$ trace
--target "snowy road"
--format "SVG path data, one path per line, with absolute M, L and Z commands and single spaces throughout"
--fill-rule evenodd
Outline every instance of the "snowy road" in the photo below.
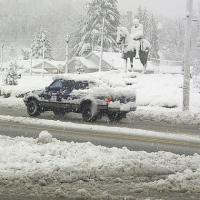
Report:
M 163 132 L 168 132 L 183 133 L 190 134 L 199 135 L 200 129 L 198 125 L 194 125 L 188 124 L 190 125 L 182 124 L 175 124 L 160 122 L 144 120 L 138 120 L 136 116 L 134 119 L 128 116 L 127 115 L 127 119 L 123 119 L 119 122 L 109 122 L 107 117 L 103 117 L 102 119 L 92 123 L 92 124 L 97 125 L 113 126 L 120 127 L 135 128 L 139 129 L 156 131 Z M 66 114 L 66 115 L 62 117 L 56 116 L 51 112 L 44 112 L 46 113 L 41 113 L 41 115 L 36 119 L 46 119 L 58 121 L 57 120 L 64 122 L 69 122 L 86 124 L 91 125 L 91 123 L 86 122 L 82 121 L 82 117 L 81 114 L 72 113 Z M 29 117 L 29 115 L 28 115 L 25 107 L 20 109 L 16 107 L 12 106 L 13 107 L 1 107 L 0 110 L 0 115 L 12 116 L 21 117 Z
M 39 133 L 44 130 L 46 130 L 50 133 L 56 138 L 62 141 L 66 141 L 71 142 L 71 141 L 78 142 L 90 142 L 96 145 L 100 145 L 108 147 L 116 147 L 120 148 L 125 147 L 132 151 L 144 151 L 149 152 L 166 151 L 178 154 L 192 155 L 196 153 L 200 154 L 200 141 L 188 140 L 183 141 L 176 138 L 167 138 L 162 136 L 158 137 L 150 135 L 142 136 L 138 136 L 134 134 L 138 129 L 126 129 L 133 133 L 129 135 L 123 132 L 123 128 L 121 134 L 115 134 L 114 127 L 109 126 L 107 131 L 98 130 L 98 128 L 93 128 L 89 130 L 83 128 L 82 130 L 68 127 L 57 127 L 46 124 L 35 125 L 30 123 L 25 123 L 25 124 L 18 122 L 17 124 L 16 122 L 2 121 L 0 119 L 0 135 L 6 135 L 12 137 L 21 136 L 28 137 L 37 138 Z M 110 130 L 114 130 L 112 134 Z

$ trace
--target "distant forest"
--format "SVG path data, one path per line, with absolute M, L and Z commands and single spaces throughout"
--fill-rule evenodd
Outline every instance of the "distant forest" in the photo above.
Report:
M 31 48 L 33 37 L 37 32 L 41 28 L 46 30 L 48 38 L 51 44 L 53 57 L 56 60 L 65 60 L 66 44 L 65 40 L 67 35 L 73 33 L 72 36 L 76 35 L 74 33 L 78 25 L 82 27 L 82 24 L 77 24 L 81 17 L 83 24 L 87 22 L 84 17 L 88 9 L 85 3 L 91 2 L 91 0 L 0 0 L 0 47 L 3 47 L 4 57 L 4 61 L 9 60 L 14 54 L 17 56 L 21 54 L 21 50 L 25 48 Z M 158 31 L 158 38 L 159 52 L 161 55 L 162 59 L 180 61 L 183 53 L 184 37 L 184 20 L 179 18 L 175 19 L 165 18 L 160 16 L 155 18 L 156 24 L 160 24 Z M 200 59 L 200 47 L 197 47 L 197 43 L 200 43 L 200 26 L 199 22 L 192 22 L 192 37 L 191 41 L 192 49 L 192 53 L 194 58 Z M 131 24 L 127 20 L 127 15 L 120 15 L 120 21 L 123 26 L 130 28 Z M 73 39 L 71 39 L 69 44 L 71 49 L 75 44 Z M 195 19 L 199 19 L 199 12 L 193 14 Z
M 82 13 L 84 13 L 84 4 L 88 1 L 84 0 L 0 0 L 0 44 L 4 43 L 4 51 L 8 51 L 13 48 L 17 48 L 18 54 L 22 47 L 30 48 L 33 37 L 37 30 L 41 28 L 45 29 L 48 33 L 48 37 L 51 42 L 52 48 L 55 58 L 59 60 L 64 58 L 65 50 L 65 39 L 67 34 L 71 33 L 74 29 L 76 22 Z

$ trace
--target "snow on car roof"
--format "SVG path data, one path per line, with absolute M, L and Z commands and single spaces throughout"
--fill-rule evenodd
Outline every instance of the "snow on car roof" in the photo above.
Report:
M 112 71 L 97 72 L 81 74 L 60 74 L 54 75 L 53 79 L 55 80 L 56 79 L 73 80 L 78 81 L 85 81 L 99 83 L 112 83 L 112 85 L 121 85 L 121 86 L 125 85 L 126 79 L 131 78 L 137 77 L 138 73 L 134 72 L 130 73 L 122 73 L 121 71 L 117 70 L 110 70 Z M 122 83 L 123 82 L 125 83 Z

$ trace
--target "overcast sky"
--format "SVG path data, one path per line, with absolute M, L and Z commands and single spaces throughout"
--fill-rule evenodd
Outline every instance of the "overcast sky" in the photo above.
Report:
M 175 17 L 184 17 L 186 12 L 186 4 L 187 0 L 118 0 L 118 8 L 120 12 L 133 11 L 133 17 L 137 12 L 137 10 L 140 5 L 142 6 L 142 10 L 143 9 L 146 7 L 148 11 L 152 13 L 154 15 L 162 15 L 174 18 Z M 199 0 L 193 0 L 193 8 L 196 9 L 197 9 L 197 4 Z

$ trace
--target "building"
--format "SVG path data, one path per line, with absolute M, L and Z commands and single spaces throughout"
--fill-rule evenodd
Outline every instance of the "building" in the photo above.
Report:
M 68 63 L 68 72 L 71 73 L 90 73 L 99 71 L 99 70 L 100 52 L 94 51 L 93 51 L 86 56 L 84 57 L 75 57 L 71 59 Z M 112 65 L 108 62 L 104 58 L 108 52 L 104 52 L 103 54 L 102 61 L 101 71 L 108 71 L 112 69 L 114 69 Z

